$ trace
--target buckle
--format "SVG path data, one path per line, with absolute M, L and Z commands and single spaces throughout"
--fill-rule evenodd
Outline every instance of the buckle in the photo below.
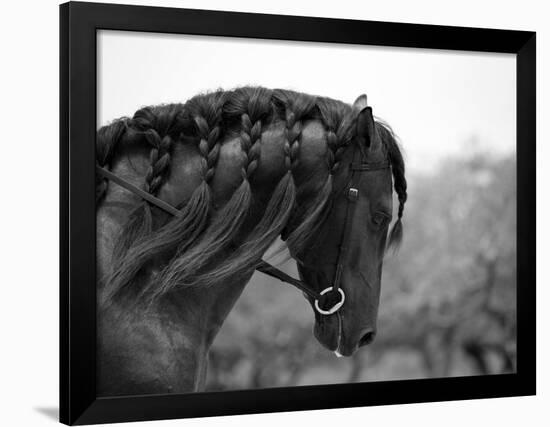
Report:
M 355 202 L 358 198 L 358 189 L 354 188 L 350 188 L 348 191 L 348 200 Z

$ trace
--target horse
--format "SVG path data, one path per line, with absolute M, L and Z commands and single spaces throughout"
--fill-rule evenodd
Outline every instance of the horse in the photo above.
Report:
M 97 224 L 97 394 L 103 396 L 198 392 L 204 389 L 209 349 L 223 322 L 253 274 L 260 266 L 277 277 L 277 269 L 262 262 L 262 256 L 279 237 L 285 242 L 291 257 L 297 262 L 300 279 L 283 278 L 301 289 L 314 312 L 314 334 L 321 345 L 341 356 L 349 356 L 375 338 L 383 259 L 389 247 L 397 248 L 403 235 L 402 216 L 407 197 L 404 161 L 397 140 L 390 127 L 375 118 L 364 94 L 351 105 L 333 99 L 287 90 L 245 86 L 232 90 L 218 90 L 194 96 L 186 102 L 143 107 L 132 116 L 119 118 L 97 130 L 96 147 L 96 188 Z M 394 189 L 400 205 L 391 229 Z

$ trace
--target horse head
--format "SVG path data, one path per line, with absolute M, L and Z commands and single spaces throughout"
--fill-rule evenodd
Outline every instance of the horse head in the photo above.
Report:
M 397 221 L 390 236 L 390 244 L 397 243 L 401 235 L 401 217 L 406 196 L 403 161 L 391 132 L 373 119 L 372 110 L 366 103 L 366 95 L 361 95 L 354 104 L 357 113 L 354 136 L 343 152 L 338 170 L 334 175 L 332 205 L 315 238 L 298 259 L 298 270 L 302 280 L 317 292 L 323 294 L 320 299 L 308 298 L 315 314 L 314 334 L 321 344 L 338 355 L 350 356 L 360 347 L 373 341 L 376 333 L 383 259 L 386 251 L 389 226 L 392 218 L 392 170 L 400 204 Z

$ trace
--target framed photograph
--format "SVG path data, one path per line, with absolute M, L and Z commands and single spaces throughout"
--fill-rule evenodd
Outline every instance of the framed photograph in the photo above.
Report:
M 535 36 L 533 32 L 71 2 L 60 6 L 61 155 L 60 418 L 65 424 L 84 424 L 528 395 L 535 394 Z

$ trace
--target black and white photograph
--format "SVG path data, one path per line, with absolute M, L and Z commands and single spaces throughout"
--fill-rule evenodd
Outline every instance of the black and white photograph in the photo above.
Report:
M 543 2 L 392 0 L 380 2 L 335 1 L 171 0 L 27 1 L 2 4 L 2 213 L 1 398 L 0 425 L 38 427 L 56 424 L 221 427 L 339 426 L 509 427 L 546 425 L 550 381 L 548 327 L 548 196 L 550 143 L 545 145 L 549 31 Z
M 97 34 L 97 138 L 96 143 L 98 396 L 199 392 L 512 373 L 516 372 L 516 63 L 511 54 L 382 47 L 101 30 Z

